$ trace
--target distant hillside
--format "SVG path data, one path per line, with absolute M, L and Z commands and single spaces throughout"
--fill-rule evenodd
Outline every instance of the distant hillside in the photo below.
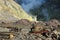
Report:
M 6 21 L 10 22 L 15 21 L 21 19 L 27 19 L 32 21 L 33 20 L 31 16 L 26 13 L 22 8 L 22 7 L 12 0 L 0 0 L 0 21 Z

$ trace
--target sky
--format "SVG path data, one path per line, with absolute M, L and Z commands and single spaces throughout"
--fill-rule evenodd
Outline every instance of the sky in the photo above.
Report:
M 23 9 L 29 14 L 33 15 L 29 11 L 30 9 L 33 9 L 41 6 L 43 3 L 45 3 L 46 0 L 16 0 L 16 2 L 22 6 Z M 46 17 L 46 20 L 50 19 L 50 17 L 49 16 L 50 14 L 49 14 L 48 10 L 44 8 L 41 10 L 42 11 L 42 13 Z M 57 2 L 52 1 L 51 7 L 54 7 L 55 8 L 57 6 L 57 7 L 60 7 L 58 6 L 59 2 L 57 1 Z M 54 5 L 52 6 L 52 4 L 56 4 L 56 6 L 54 7 Z M 52 9 L 54 9 L 52 8 Z M 55 12 L 54 10 L 53 10 Z M 53 2 L 54 2 L 54 3 Z M 58 3 L 57 2 L 58 2 Z M 59 9 L 58 9 L 59 10 Z M 57 11 L 58 12 L 58 11 Z M 39 15 L 40 15 L 40 14 Z
M 27 1 L 28 0 L 24 1 L 28 3 L 27 4 L 23 3 L 22 6 L 25 11 L 29 12 L 29 10 L 34 8 L 35 7 L 39 7 L 37 6 L 42 5 L 43 2 L 44 4 L 44 0 L 29 0 Z
M 20 5 L 21 5 L 23 9 L 27 12 L 29 12 L 29 10 L 35 8 L 33 7 L 37 7 L 41 5 L 42 5 L 42 3 L 46 2 L 43 0 L 22 0 Z M 19 2 L 20 0 L 17 1 Z
M 36 8 L 36 7 L 38 7 L 44 3 L 45 3 L 45 0 L 22 0 L 22 1 L 19 0 L 19 1 L 17 1 L 27 13 L 29 13 L 29 11 L 30 9 L 34 9 L 34 7 Z M 46 9 L 44 9 L 42 11 L 44 16 L 46 17 L 46 20 L 48 20 L 49 16 Z M 20 2 L 19 2 L 20 1 Z

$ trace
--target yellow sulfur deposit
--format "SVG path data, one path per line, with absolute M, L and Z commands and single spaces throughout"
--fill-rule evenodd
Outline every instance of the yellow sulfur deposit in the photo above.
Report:
M 33 21 L 35 20 L 31 17 L 33 16 L 31 16 L 24 11 L 21 6 L 16 3 L 15 1 L 11 0 L 0 0 L 0 20 L 5 21 L 9 20 L 8 21 L 8 22 L 13 21 L 14 21 L 22 19 L 27 19 L 31 21 Z

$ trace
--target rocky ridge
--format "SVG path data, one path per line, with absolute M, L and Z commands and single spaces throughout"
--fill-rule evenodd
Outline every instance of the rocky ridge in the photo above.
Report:
M 11 27 L 15 27 L 19 29 L 19 30 L 15 36 L 12 40 L 59 40 L 60 35 L 59 37 L 60 33 L 60 21 L 53 19 L 55 20 L 51 20 L 46 22 L 41 21 L 39 22 L 32 22 L 25 19 L 20 20 L 15 22 L 10 23 L 6 23 L 2 22 L 0 25 L 0 27 L 6 28 Z

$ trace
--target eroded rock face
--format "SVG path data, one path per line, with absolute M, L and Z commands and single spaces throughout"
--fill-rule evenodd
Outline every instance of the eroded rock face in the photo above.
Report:
M 15 1 L 11 0 L 0 0 L 0 21 L 8 22 L 6 21 L 10 22 L 14 22 L 21 19 L 27 19 L 32 21 L 33 20 L 32 17 L 25 12 L 20 5 L 18 5 Z

